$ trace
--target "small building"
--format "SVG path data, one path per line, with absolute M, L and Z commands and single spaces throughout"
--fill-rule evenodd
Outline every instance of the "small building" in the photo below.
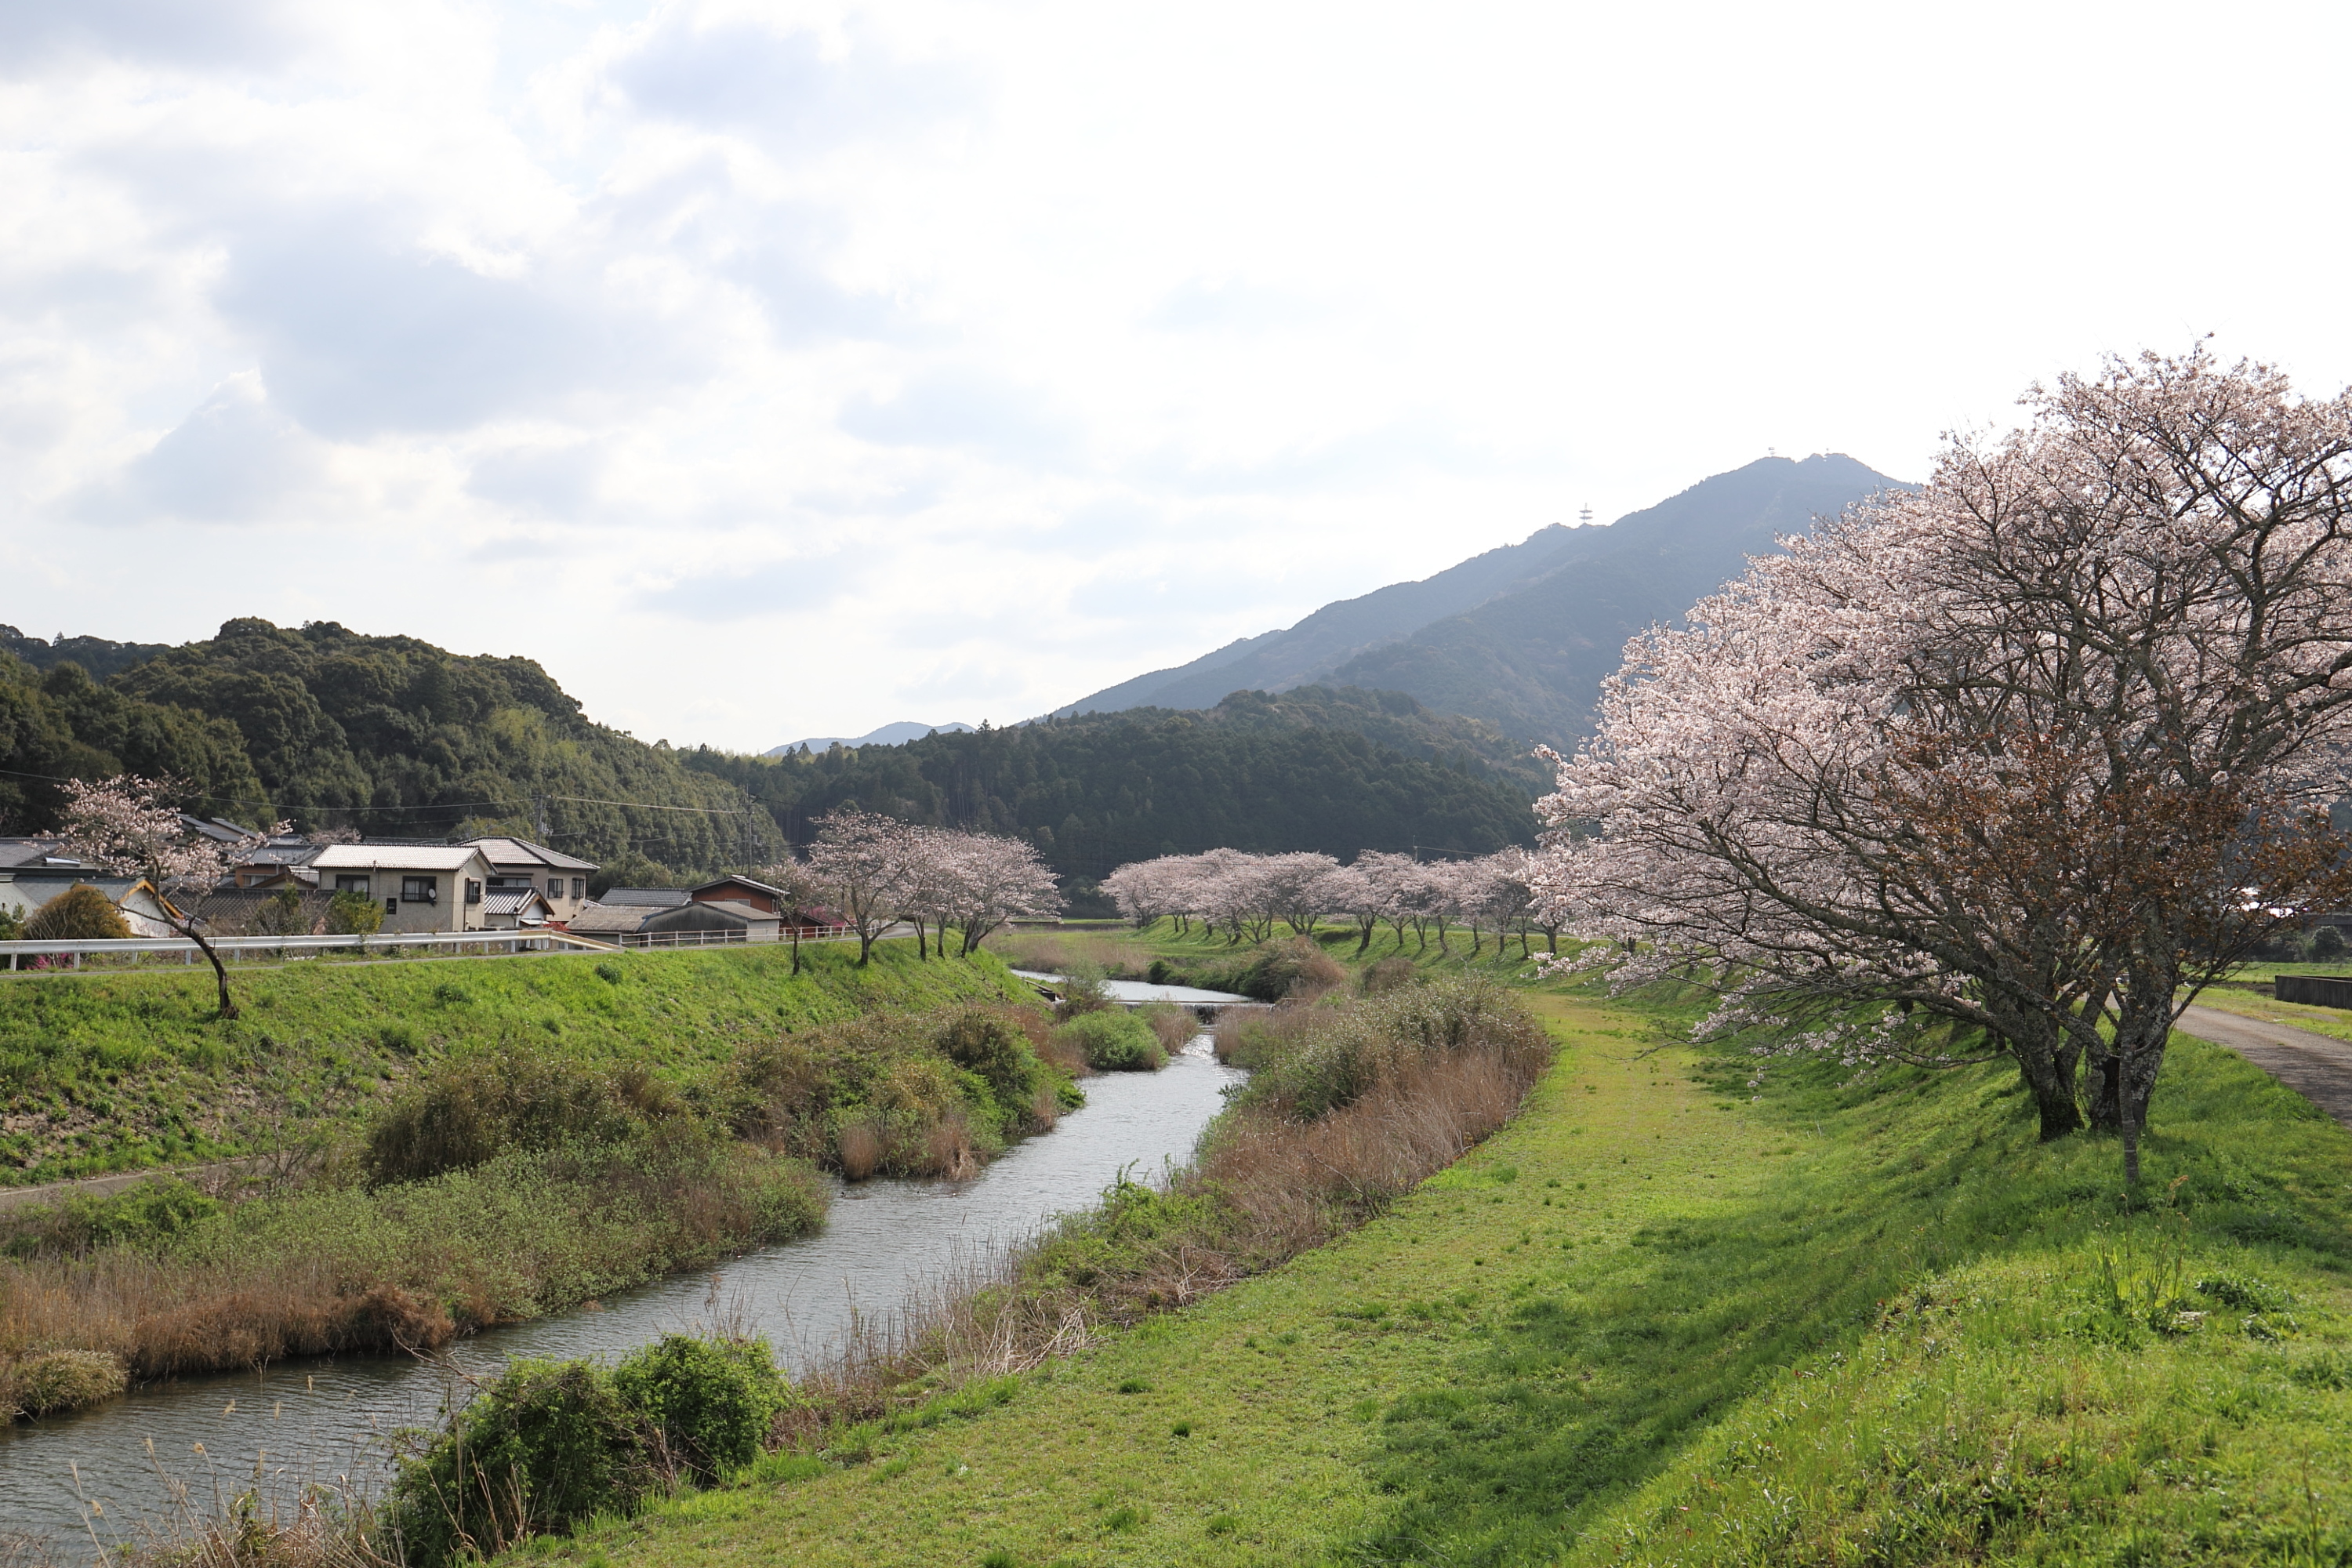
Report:
M 467 841 L 471 847 L 480 850 L 493 869 L 488 887 L 497 891 L 528 888 L 541 893 L 548 909 L 547 921 L 562 927 L 589 903 L 588 884 L 599 868 L 596 864 L 527 840 L 503 836 L 488 836 Z
M 310 862 L 322 892 L 353 892 L 377 900 L 384 910 L 383 931 L 412 933 L 478 930 L 486 928 L 485 899 L 493 867 L 477 847 L 362 843 L 328 846 Z
M 240 852 L 227 875 L 228 885 L 240 889 L 282 886 L 289 878 L 307 888 L 315 888 L 318 881 L 310 865 L 323 847 L 306 837 L 291 834 L 272 836 L 260 844 Z
M 270 881 L 221 888 L 203 898 L 196 910 L 206 936 L 324 934 L 333 896 L 300 879 L 292 869 L 281 869 Z M 282 895 L 290 889 L 296 897 L 289 920 Z
M 781 940 L 781 921 L 777 914 L 740 901 L 697 899 L 677 906 L 652 911 L 625 945 L 690 945 L 699 943 L 775 942 Z
M 592 901 L 568 921 L 566 929 L 572 933 L 595 940 L 625 944 L 624 940 L 638 932 L 647 918 L 660 911 L 662 906 Z
M 483 909 L 485 927 L 493 930 L 510 930 L 544 927 L 552 923 L 553 913 L 547 899 L 531 886 L 501 886 L 494 881 L 485 893 Z

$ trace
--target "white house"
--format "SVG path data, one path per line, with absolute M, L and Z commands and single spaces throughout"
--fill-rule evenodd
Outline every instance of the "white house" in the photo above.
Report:
M 406 932 L 456 931 L 486 929 L 485 892 L 493 874 L 492 866 L 478 847 L 358 843 L 329 846 L 310 862 L 321 891 L 352 891 L 377 900 L 384 910 L 383 931 Z

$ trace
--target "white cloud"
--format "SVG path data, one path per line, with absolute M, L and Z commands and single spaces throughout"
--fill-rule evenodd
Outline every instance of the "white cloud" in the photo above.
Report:
M 139 639 L 201 635 L 231 614 L 321 618 L 541 659 L 603 719 L 635 731 L 760 748 L 790 732 L 855 732 L 917 710 L 1008 721 L 1576 515 L 1628 511 L 1764 450 L 1843 449 L 1896 474 L 1918 474 L 1943 427 L 2001 418 L 2024 383 L 2114 350 L 2181 346 L 2209 330 L 2324 388 L 2352 375 L 2352 325 L 2336 306 L 2342 226 L 2297 150 L 2332 144 L 2333 78 L 2352 19 L 2322 5 L 1986 6 L 1958 16 L 1852 5 L 1104 7 L 1064 0 L 919 0 L 866 12 L 828 0 L 416 0 L 345 5 L 0 2 L 0 617 Z M 707 664 L 688 689 L 642 649 L 696 624 L 723 624 L 737 646 L 851 650 L 859 680 L 782 683 L 761 659 Z M 2149 82 L 2187 101 L 2261 100 L 2259 142 L 2142 97 Z M 2292 246 L 2245 241 L 2276 211 L 2298 215 Z

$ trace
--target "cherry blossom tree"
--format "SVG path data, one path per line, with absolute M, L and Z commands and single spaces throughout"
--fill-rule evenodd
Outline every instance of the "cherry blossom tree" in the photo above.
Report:
M 1034 847 L 1024 840 L 999 835 L 963 832 L 933 836 L 933 847 L 942 856 L 939 877 L 942 889 L 941 910 L 944 921 L 955 924 L 961 932 L 960 955 L 970 956 L 991 931 L 1014 917 L 1045 917 L 1059 913 L 1064 904 L 1055 877 Z M 940 939 L 944 952 L 945 923 Z
M 908 824 L 876 814 L 844 807 L 815 820 L 816 835 L 807 852 L 807 871 L 860 942 L 859 965 L 868 964 L 874 942 L 900 918 L 898 902 L 914 835 Z
M 240 857 L 289 829 L 283 821 L 229 842 L 190 832 L 172 799 L 177 792 L 172 783 L 127 774 L 95 783 L 71 779 L 64 786 L 61 841 L 76 856 L 114 874 L 145 879 L 154 890 L 165 922 L 202 950 L 215 973 L 219 1017 L 225 1020 L 238 1016 L 224 963 L 206 937 L 194 912 L 198 901 L 219 884 Z
M 2299 910 L 2347 896 L 2347 846 L 2326 822 L 2352 733 L 2352 399 L 2297 400 L 2283 376 L 2261 365 L 2219 366 L 2200 350 L 2176 360 L 2148 356 L 2030 393 L 2026 427 L 1997 442 L 1954 441 L 1921 490 L 1886 496 L 1822 525 L 1692 611 L 1689 627 L 1638 637 L 1603 697 L 1596 740 L 1559 769 L 1534 894 L 1578 912 L 1580 934 L 1612 940 L 1625 980 L 1673 967 L 1715 973 L 1727 999 L 1713 1023 L 1812 1023 L 1790 1037 L 1849 1055 L 1948 1058 L 1922 1030 L 1922 1015 L 1969 1023 L 2019 1064 L 2051 1137 L 2080 1126 L 2077 1072 L 2096 1066 L 2092 1119 L 2122 1133 L 2128 1176 L 2169 1028 L 2200 989 Z

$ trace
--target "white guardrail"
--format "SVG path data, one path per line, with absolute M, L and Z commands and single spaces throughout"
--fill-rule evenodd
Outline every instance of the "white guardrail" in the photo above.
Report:
M 263 954 L 278 959 L 331 952 L 388 953 L 405 949 L 442 950 L 453 955 L 470 950 L 480 953 L 571 951 L 614 952 L 614 944 L 543 928 L 445 932 L 220 937 L 208 939 L 213 949 L 226 958 Z M 70 968 L 79 969 L 83 956 L 124 957 L 136 965 L 147 954 L 177 956 L 183 964 L 194 965 L 202 955 L 197 944 L 186 937 L 0 942 L 8 972 L 32 967 L 31 960 L 70 958 Z

